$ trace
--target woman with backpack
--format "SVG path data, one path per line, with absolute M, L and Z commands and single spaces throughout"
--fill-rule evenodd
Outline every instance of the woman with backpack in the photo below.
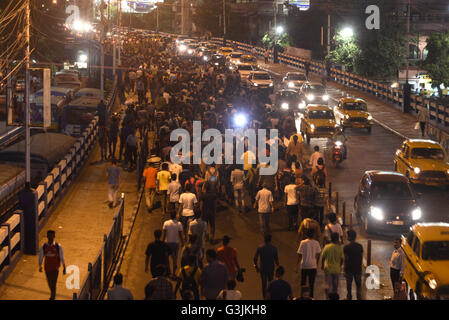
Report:
M 181 288 L 181 296 L 185 296 L 188 292 L 193 293 L 194 300 L 200 300 L 200 280 L 202 272 L 196 264 L 195 266 L 196 256 L 188 256 L 187 258 L 188 264 L 185 266 L 180 268 L 176 274 L 177 278 L 177 283 L 175 289 L 175 296 L 176 296 L 178 289 Z

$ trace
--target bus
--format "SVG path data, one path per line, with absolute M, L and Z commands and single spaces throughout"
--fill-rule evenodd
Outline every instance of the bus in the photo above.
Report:
M 66 102 L 63 96 L 55 96 L 51 95 L 51 124 L 49 129 L 56 131 L 60 131 L 60 117 L 62 109 Z M 39 126 L 37 127 L 43 126 L 43 114 L 44 110 L 43 105 L 43 96 L 36 96 L 30 103 L 30 125 L 33 126 Z
M 61 116 L 61 131 L 67 134 L 72 136 L 77 137 L 81 136 L 85 129 L 88 127 L 95 116 L 97 111 L 97 107 L 100 102 L 100 99 L 91 97 L 84 96 L 76 99 L 72 101 L 67 105 L 63 108 Z

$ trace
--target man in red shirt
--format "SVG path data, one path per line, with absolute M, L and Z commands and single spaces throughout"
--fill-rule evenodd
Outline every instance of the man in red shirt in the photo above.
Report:
M 43 244 L 39 252 L 39 272 L 42 272 L 42 263 L 45 257 L 44 266 L 48 284 L 51 292 L 50 300 L 54 300 L 56 295 L 56 287 L 60 264 L 62 261 L 63 267 L 63 274 L 66 275 L 66 267 L 64 259 L 63 252 L 61 245 L 54 241 L 55 235 L 55 231 L 51 230 L 48 230 L 47 233 L 48 242 Z
M 152 165 L 144 170 L 143 175 L 145 179 L 145 196 L 147 208 L 149 213 L 151 213 L 152 209 L 153 209 L 154 199 L 156 191 L 156 179 L 158 171 L 154 166 L 155 165 Z
M 231 239 L 229 236 L 225 235 L 222 240 L 223 246 L 217 249 L 217 259 L 221 262 L 226 265 L 229 274 L 229 278 L 234 280 L 235 279 L 239 269 L 240 269 L 239 264 L 237 258 L 237 251 L 236 249 L 229 246 L 229 243 Z

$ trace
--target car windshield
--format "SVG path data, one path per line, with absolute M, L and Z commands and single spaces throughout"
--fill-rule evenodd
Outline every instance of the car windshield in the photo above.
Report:
M 325 93 L 325 87 L 320 85 L 311 85 L 313 86 L 309 86 L 308 89 L 309 92 L 321 93 Z
M 306 81 L 306 79 L 305 75 L 301 74 L 291 74 L 288 76 L 288 80 L 297 81 Z
M 386 182 L 382 181 L 373 183 L 372 191 L 372 195 L 373 199 L 380 200 L 397 200 L 412 199 L 412 195 L 408 186 L 406 182 Z
M 344 103 L 343 108 L 344 106 L 344 110 L 364 111 L 367 111 L 367 108 L 366 103 L 360 102 L 346 102 L 348 103 Z
M 271 80 L 271 79 L 269 75 L 270 74 L 264 74 L 260 73 L 262 74 L 254 74 L 254 79 L 259 80 Z
M 239 58 L 243 55 L 240 53 L 233 53 L 229 56 L 231 56 L 231 58 Z
M 292 97 L 298 94 L 294 93 L 296 92 L 286 91 L 282 91 L 284 92 L 279 92 L 279 96 L 282 97 Z
M 232 50 L 230 49 L 221 49 L 222 52 L 232 52 Z
M 444 155 L 443 150 L 435 148 L 413 148 L 411 152 L 411 157 L 414 159 L 429 159 L 440 160 L 444 160 Z
M 239 65 L 238 68 L 239 72 L 240 70 L 245 71 L 251 71 L 253 70 L 252 66 L 248 65 Z
M 329 110 L 311 110 L 313 111 L 309 111 L 309 118 L 314 119 L 334 119 L 334 116 L 333 111 Z
M 423 261 L 424 260 L 449 260 L 449 241 L 429 241 L 423 243 L 422 254 Z

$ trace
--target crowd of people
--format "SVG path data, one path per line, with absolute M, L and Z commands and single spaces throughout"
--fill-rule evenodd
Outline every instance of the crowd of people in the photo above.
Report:
M 347 300 L 352 298 L 350 289 L 354 279 L 357 290 L 357 299 L 361 299 L 361 280 L 363 247 L 356 242 L 356 232 L 350 229 L 346 236 L 327 198 L 326 182 L 327 174 L 324 154 L 316 146 L 310 158 L 305 154 L 303 137 L 297 133 L 293 114 L 280 112 L 272 108 L 269 96 L 264 92 L 249 92 L 242 87 L 239 73 L 231 70 L 220 70 L 211 65 L 193 58 L 181 58 L 176 53 L 176 43 L 165 38 L 155 41 L 139 39 L 139 45 L 135 47 L 136 39 L 125 42 L 124 61 L 130 68 L 119 83 L 119 94 L 123 104 L 127 95 L 138 94 L 137 107 L 129 106 L 121 124 L 118 116 L 109 122 L 108 131 L 115 139 L 108 139 L 110 158 L 116 163 L 115 145 L 120 137 L 119 161 L 124 154 L 123 166 L 132 170 L 136 167 L 137 130 L 143 138 L 145 130 L 154 131 L 157 137 L 144 171 L 146 207 L 149 213 L 159 212 L 169 217 L 154 233 L 154 241 L 147 246 L 145 270 L 150 271 L 153 278 L 145 288 L 145 299 L 243 299 L 245 295 L 237 289 L 238 282 L 244 280 L 244 269 L 239 264 L 236 248 L 230 246 L 231 237 L 227 236 L 220 238 L 223 247 L 207 250 L 207 242 L 215 245 L 215 218 L 219 205 L 229 206 L 243 214 L 257 209 L 260 227 L 266 241 L 256 249 L 253 268 L 260 274 L 263 298 L 268 299 L 294 299 L 291 286 L 283 277 L 287 269 L 279 264 L 277 248 L 271 242 L 270 218 L 274 211 L 286 212 L 288 219 L 288 230 L 298 233 L 298 267 L 296 271 L 301 273 L 301 294 L 297 299 L 311 300 L 315 295 L 314 285 L 318 267 L 324 270 L 326 278 L 326 296 L 330 299 L 338 299 L 338 277 L 343 265 L 348 285 Z M 193 120 L 201 121 L 202 131 L 214 127 L 224 136 L 225 129 L 234 128 L 233 118 L 242 111 L 248 117 L 248 128 L 278 129 L 279 134 L 275 141 L 268 136 L 266 140 L 267 150 L 272 143 L 278 143 L 278 169 L 274 175 L 260 175 L 260 169 L 269 164 L 257 162 L 257 155 L 246 146 L 242 164 L 209 164 L 178 163 L 171 156 L 171 150 L 179 141 L 170 141 L 170 134 L 174 129 L 183 128 L 193 135 Z M 115 203 L 113 186 L 110 199 L 112 207 Z M 117 285 L 121 284 L 122 278 L 117 276 Z M 344 240 L 349 242 L 343 247 Z M 118 178 L 111 182 L 118 183 Z

